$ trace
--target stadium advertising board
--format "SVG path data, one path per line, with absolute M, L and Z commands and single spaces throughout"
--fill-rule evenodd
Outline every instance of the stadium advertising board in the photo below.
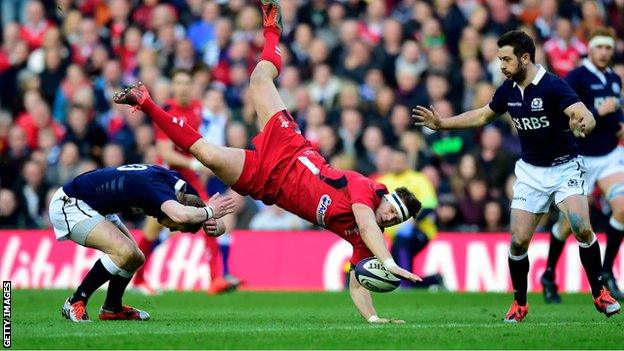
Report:
M 352 250 L 348 243 L 329 233 L 313 231 L 271 232 L 238 231 L 233 233 L 233 243 L 230 259 L 230 271 L 245 281 L 244 288 L 252 290 L 341 290 L 344 285 L 344 269 Z M 0 233 L 0 279 L 12 281 L 12 288 L 75 288 L 101 254 L 93 250 L 81 247 L 71 242 L 58 242 L 51 231 L 32 231 L 4 230 Z M 507 264 L 509 234 L 453 233 L 442 233 L 415 260 L 416 273 L 422 275 L 441 273 L 448 289 L 458 291 L 511 291 Z M 208 260 L 201 235 L 176 235 L 158 247 L 148 263 L 146 279 L 154 288 L 166 290 L 206 290 L 210 285 Z M 575 240 L 568 240 L 558 267 L 558 284 L 565 292 L 588 291 L 588 286 L 578 256 L 578 248 Z M 531 269 L 529 273 L 529 291 L 541 289 L 539 278 L 545 267 L 548 248 L 548 236 L 538 233 L 534 238 L 529 250 Z M 621 276 L 624 271 L 624 262 L 620 253 L 614 267 L 616 276 Z M 599 235 L 599 240 L 604 248 L 604 236 Z

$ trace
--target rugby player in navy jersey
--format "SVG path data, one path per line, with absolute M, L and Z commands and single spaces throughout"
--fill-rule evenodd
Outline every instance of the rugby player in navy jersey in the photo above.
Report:
M 231 198 L 215 196 L 205 205 L 197 195 L 197 191 L 184 181 L 178 173 L 158 166 L 132 164 L 113 168 L 105 168 L 81 174 L 57 190 L 52 199 L 49 208 L 50 217 L 57 240 L 71 240 L 82 246 L 94 248 L 104 253 L 85 277 L 73 295 L 66 300 L 62 310 L 63 317 L 75 322 L 90 321 L 86 309 L 87 302 L 94 291 L 106 282 L 110 281 L 105 302 L 99 312 L 99 320 L 149 320 L 149 313 L 122 304 L 122 296 L 135 271 L 144 263 L 144 257 L 133 238 L 116 213 L 130 211 L 156 217 L 159 222 L 173 231 L 195 232 L 203 227 L 208 235 L 218 235 L 223 233 L 225 228 L 220 218 L 233 211 L 234 202 Z
M 593 115 L 565 82 L 535 63 L 535 44 L 527 34 L 521 31 L 510 31 L 501 36 L 497 42 L 501 69 L 507 80 L 499 87 L 488 105 L 448 118 L 442 118 L 434 111 L 418 105 L 413 111 L 413 117 L 419 121 L 415 124 L 434 129 L 461 129 L 478 127 L 486 124 L 505 113 L 509 113 L 518 131 L 522 149 L 522 158 L 516 162 L 515 171 L 517 179 L 513 187 L 513 199 L 511 205 L 511 241 L 508 261 L 515 298 L 503 321 L 513 323 L 523 321 L 528 312 L 527 295 L 527 277 L 529 269 L 528 246 L 541 215 L 547 212 L 553 199 L 568 221 L 579 243 L 580 257 L 590 284 L 595 306 L 601 312 L 608 316 L 619 312 L 620 306 L 602 285 L 600 254 L 599 247 L 590 223 L 587 198 L 587 183 L 584 177 L 586 170 L 582 158 L 578 156 L 574 137 L 585 137 L 595 126 Z
M 612 212 L 606 230 L 607 242 L 602 270 L 603 283 L 615 299 L 622 300 L 622 295 L 613 276 L 612 268 L 624 235 L 624 149 L 618 146 L 622 130 L 621 124 L 624 120 L 624 115 L 620 101 L 622 83 L 620 77 L 610 69 L 609 65 L 614 53 L 615 35 L 613 29 L 599 28 L 590 35 L 588 58 L 584 59 L 581 66 L 571 71 L 565 79 L 584 104 L 589 107 L 596 120 L 596 127 L 586 138 L 577 140 L 580 155 L 584 158 L 587 169 L 586 177 L 590 195 L 597 184 L 608 203 Z M 555 282 L 555 268 L 564 246 L 565 241 L 571 232 L 569 224 L 560 216 L 551 233 L 549 253 L 546 270 L 541 278 L 546 303 L 559 303 L 560 299 Z

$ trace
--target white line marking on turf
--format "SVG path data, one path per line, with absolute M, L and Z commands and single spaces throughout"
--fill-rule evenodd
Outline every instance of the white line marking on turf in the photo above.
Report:
M 207 329 L 181 331 L 179 330 L 172 331 L 160 330 L 153 332 L 160 335 L 165 334 L 179 334 L 218 333 L 226 333 L 230 334 L 234 333 L 265 332 L 297 332 L 349 330 L 368 330 L 379 327 L 381 325 L 363 324 L 355 325 L 334 325 L 322 327 L 237 327 L 236 330 L 226 329 L 218 330 L 206 328 Z M 476 324 L 466 323 L 411 324 L 404 324 L 400 325 L 394 324 L 392 326 L 399 329 L 413 329 L 460 328 L 512 328 L 515 326 L 501 322 L 491 323 L 480 323 Z M 604 322 L 586 321 L 588 322 L 539 322 L 535 323 L 529 322 L 524 322 L 520 324 L 532 327 L 563 326 L 586 325 L 594 328 L 598 325 L 608 323 Z M 124 331 L 119 331 L 93 334 L 97 337 L 102 336 L 145 335 L 146 330 Z M 84 330 L 71 333 L 66 331 L 61 335 L 31 336 L 33 338 L 42 338 L 42 339 L 74 336 L 85 337 Z M 157 327 L 157 325 L 153 325 L 150 327 Z M 146 325 L 154 322 L 147 322 Z

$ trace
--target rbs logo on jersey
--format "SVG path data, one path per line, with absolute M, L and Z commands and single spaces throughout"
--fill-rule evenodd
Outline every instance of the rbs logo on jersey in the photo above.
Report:
M 532 117 L 512 118 L 515 125 L 518 130 L 532 130 L 544 128 L 549 127 L 550 123 L 546 115 L 541 117 Z

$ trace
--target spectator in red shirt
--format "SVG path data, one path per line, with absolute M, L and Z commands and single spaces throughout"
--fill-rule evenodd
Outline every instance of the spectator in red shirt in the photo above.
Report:
M 31 0 L 26 7 L 26 21 L 20 26 L 20 34 L 22 39 L 27 43 L 30 50 L 36 49 L 42 44 L 44 35 L 49 28 L 53 27 L 53 24 L 45 18 L 44 9 L 42 3 L 36 0 Z
M 580 60 L 582 56 L 586 54 L 587 50 L 587 46 L 579 40 L 574 35 L 571 21 L 566 18 L 559 18 L 557 21 L 555 36 L 549 40 L 543 45 L 549 62 L 554 72 L 560 77 L 566 76 L 568 72 L 574 68 Z

